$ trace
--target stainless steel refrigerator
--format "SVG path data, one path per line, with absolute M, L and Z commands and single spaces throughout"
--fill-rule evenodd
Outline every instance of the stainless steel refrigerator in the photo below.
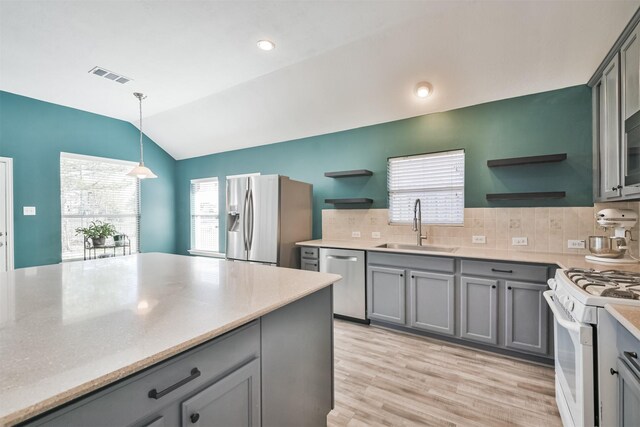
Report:
M 245 177 L 228 178 L 226 185 L 226 226 L 227 230 L 226 243 L 226 259 L 269 264 L 299 269 L 299 250 L 295 247 L 296 242 L 312 239 L 312 184 L 292 180 L 285 176 L 273 175 L 257 175 Z

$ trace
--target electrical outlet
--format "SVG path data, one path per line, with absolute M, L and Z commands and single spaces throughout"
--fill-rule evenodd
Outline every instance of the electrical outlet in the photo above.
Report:
M 567 247 L 571 249 L 585 249 L 586 246 L 585 241 L 586 240 L 568 240 L 568 245 Z
M 372 232 L 371 235 L 372 238 L 377 239 L 381 238 L 381 233 L 379 232 Z
M 361 237 L 361 233 L 358 231 L 352 231 L 351 236 L 354 238 L 359 238 Z
M 527 246 L 528 244 L 528 238 L 526 237 L 515 237 L 513 238 L 512 239 L 512 246 Z
M 26 216 L 35 216 L 36 214 L 36 207 L 32 206 L 24 206 L 23 209 L 23 215 Z
M 486 236 L 479 235 L 475 235 L 473 236 L 472 237 L 472 243 L 475 244 L 486 244 Z

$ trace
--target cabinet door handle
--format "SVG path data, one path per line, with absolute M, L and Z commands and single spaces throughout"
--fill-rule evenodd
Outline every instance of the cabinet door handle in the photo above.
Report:
M 402 277 L 405 275 L 401 274 L 398 276 Z
M 505 273 L 513 273 L 513 270 L 505 270 L 493 268 L 491 270 L 492 272 Z
M 197 367 L 192 369 L 189 376 L 181 380 L 169 387 L 159 392 L 154 388 L 148 392 L 148 397 L 156 400 L 177 389 L 182 386 L 195 379 L 201 375 L 201 373 Z
M 638 356 L 636 352 L 632 352 L 624 351 L 624 355 L 633 367 L 635 368 L 636 372 L 640 374 L 640 364 L 637 363 Z
M 618 188 L 618 190 L 623 188 L 623 186 L 619 184 L 616 188 L 617 190 Z
M 190 414 L 190 419 L 191 423 L 195 423 L 194 424 L 198 422 L 200 417 L 199 413 L 196 412 L 191 415 Z
M 510 286 L 507 287 L 508 290 L 512 290 L 512 287 Z
M 490 286 L 494 289 L 496 288 L 496 285 L 494 285 Z
M 613 375 L 617 375 L 618 373 L 618 371 L 617 371 L 612 368 L 610 368 L 610 374 Z

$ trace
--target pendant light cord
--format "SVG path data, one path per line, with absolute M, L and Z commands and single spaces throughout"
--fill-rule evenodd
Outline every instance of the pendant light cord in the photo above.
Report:
M 142 116 L 142 100 L 146 98 L 142 93 L 137 92 L 133 95 L 139 99 L 139 119 L 140 141 L 140 160 L 141 158 L 140 164 L 144 166 L 143 139 Z

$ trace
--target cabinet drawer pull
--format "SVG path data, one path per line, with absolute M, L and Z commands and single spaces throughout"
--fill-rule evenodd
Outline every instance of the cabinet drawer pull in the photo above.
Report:
M 509 273 L 509 274 L 513 273 L 513 270 L 505 270 L 493 268 L 491 270 L 492 272 L 503 273 Z
M 183 379 L 169 387 L 159 392 L 155 388 L 149 391 L 148 396 L 149 398 L 158 399 L 175 390 L 193 380 L 200 376 L 201 374 L 197 367 L 192 369 L 189 376 Z
M 304 254 L 309 255 L 314 255 L 314 252 L 305 251 Z
M 637 363 L 638 356 L 636 352 L 632 352 L 624 351 L 624 355 L 631 364 L 636 371 L 636 373 L 640 374 L 640 364 Z

